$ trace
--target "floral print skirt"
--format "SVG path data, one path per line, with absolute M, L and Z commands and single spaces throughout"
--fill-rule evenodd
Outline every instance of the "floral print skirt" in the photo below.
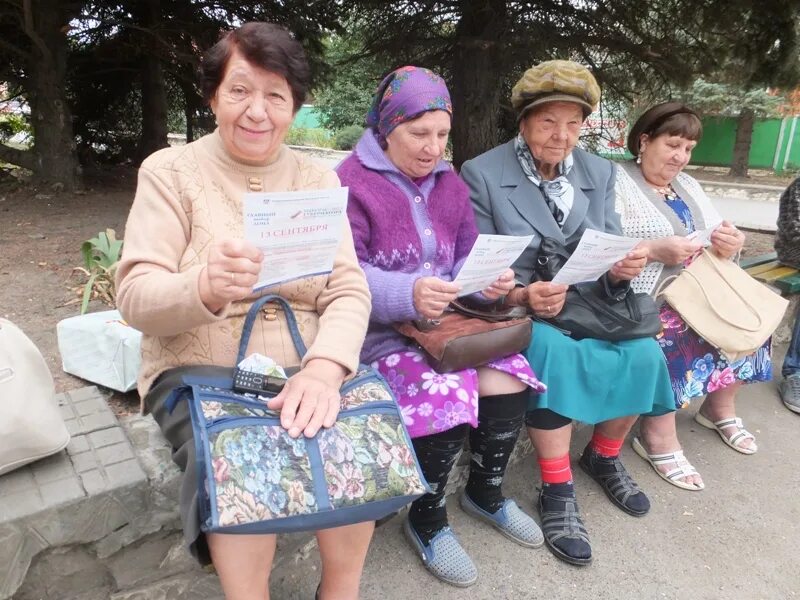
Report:
M 427 362 L 424 354 L 414 348 L 391 353 L 371 363 L 385 378 L 394 392 L 401 410 L 407 430 L 412 438 L 425 436 L 445 431 L 464 423 L 469 423 L 473 428 L 478 426 L 478 405 L 479 399 L 477 370 L 471 368 L 449 373 L 438 373 Z M 516 354 L 487 363 L 485 366 L 510 374 L 526 384 L 535 392 L 540 393 L 546 390 L 546 386 L 538 380 L 524 356 Z
M 676 408 L 682 408 L 688 405 L 690 400 L 727 387 L 738 381 L 749 383 L 770 380 L 772 375 L 771 352 L 771 339 L 767 340 L 756 352 L 731 363 L 721 355 L 718 350 L 702 338 L 684 322 L 679 314 L 666 303 L 661 307 L 660 316 L 664 330 L 656 338 L 666 358 L 672 387 L 675 395 Z

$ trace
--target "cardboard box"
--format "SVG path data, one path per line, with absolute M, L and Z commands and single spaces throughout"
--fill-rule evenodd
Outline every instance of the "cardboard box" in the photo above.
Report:
M 86 380 L 124 393 L 135 388 L 140 362 L 141 332 L 126 324 L 117 310 L 82 315 L 65 319 L 56 324 L 59 350 L 62 358 L 62 368 L 66 372 Z

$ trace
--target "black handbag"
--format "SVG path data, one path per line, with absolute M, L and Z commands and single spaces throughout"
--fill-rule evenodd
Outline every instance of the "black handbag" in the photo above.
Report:
M 580 283 L 569 287 L 564 305 L 560 313 L 552 318 L 540 319 L 557 327 L 575 339 L 593 338 L 614 341 L 653 337 L 660 333 L 662 326 L 657 305 L 649 294 L 633 292 L 628 282 L 623 286 L 612 287 L 605 275 L 596 281 Z M 566 246 L 552 238 L 545 237 L 542 241 L 531 282 L 550 281 L 570 257 L 578 242 Z

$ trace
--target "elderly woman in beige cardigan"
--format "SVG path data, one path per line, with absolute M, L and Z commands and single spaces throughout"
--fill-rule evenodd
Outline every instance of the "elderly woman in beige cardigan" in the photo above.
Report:
M 127 224 L 123 257 L 118 272 L 118 307 L 130 324 L 144 332 L 139 389 L 144 401 L 174 448 L 174 459 L 185 472 L 181 495 L 181 512 L 187 544 L 201 563 L 213 561 L 228 600 L 269 599 L 268 582 L 277 536 L 202 534 L 199 524 L 193 444 L 185 402 L 171 413 L 163 406 L 169 391 L 187 370 L 234 366 L 244 316 L 255 296 L 251 293 L 264 259 L 258 249 L 243 239 L 242 196 L 249 191 L 280 191 L 339 187 L 336 174 L 282 144 L 309 86 L 309 69 L 301 46 L 283 28 L 263 23 L 249 23 L 229 33 L 203 56 L 203 91 L 218 121 L 215 132 L 183 147 L 162 149 L 142 163 L 135 200 Z M 250 351 L 265 354 L 284 366 L 301 366 L 270 406 L 281 411 L 281 422 L 291 436 L 313 436 L 320 427 L 333 425 L 339 408 L 339 386 L 356 368 L 370 313 L 370 296 L 364 275 L 358 264 L 349 227 L 345 224 L 331 274 L 305 278 L 262 290 L 281 295 L 292 303 L 308 352 L 301 363 L 288 332 L 286 320 L 279 307 L 268 305 L 252 331 Z M 374 525 L 370 522 L 316 532 L 322 558 L 322 579 L 318 598 L 357 599 L 359 580 Z

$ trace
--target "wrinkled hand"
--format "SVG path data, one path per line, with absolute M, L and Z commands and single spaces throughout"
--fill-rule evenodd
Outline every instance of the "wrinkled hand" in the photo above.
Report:
M 515 286 L 515 275 L 513 270 L 509 268 L 504 271 L 490 286 L 482 291 L 483 294 L 486 298 L 494 301 L 508 294 Z
M 618 284 L 623 281 L 628 281 L 634 279 L 643 270 L 647 263 L 648 253 L 648 249 L 646 244 L 640 243 L 626 255 L 624 259 L 618 262 L 609 270 L 609 274 L 612 284 Z
M 341 397 L 339 391 L 345 375 L 345 368 L 326 359 L 312 359 L 296 374 L 288 379 L 282 391 L 268 402 L 269 409 L 280 411 L 281 426 L 294 438 L 299 437 L 301 433 L 308 437 L 312 437 L 323 427 L 328 428 L 334 424 L 340 408 Z
M 535 282 L 524 288 L 527 295 L 527 304 L 536 316 L 544 318 L 552 318 L 559 314 L 563 308 L 566 298 L 568 286 L 564 284 L 557 284 L 550 282 Z
M 225 239 L 211 247 L 207 264 L 200 275 L 199 290 L 201 299 L 211 312 L 216 312 L 230 302 L 243 299 L 251 294 L 253 286 L 257 283 L 258 276 L 263 258 L 261 251 L 249 242 L 239 239 Z
M 682 236 L 671 236 L 645 242 L 649 251 L 648 259 L 651 261 L 660 262 L 666 265 L 671 266 L 682 264 L 702 249 L 702 245 L 699 241 L 694 241 Z
M 728 221 L 723 221 L 721 225 L 713 232 L 710 239 L 712 244 L 712 248 L 717 255 L 722 258 L 727 259 L 731 258 L 739 252 L 743 246 L 745 241 L 745 235 L 732 224 Z
M 413 292 L 413 300 L 414 306 L 419 314 L 426 319 L 436 319 L 440 317 L 449 303 L 456 299 L 460 290 L 460 286 L 456 284 L 442 280 L 436 277 L 424 277 L 416 280 Z

